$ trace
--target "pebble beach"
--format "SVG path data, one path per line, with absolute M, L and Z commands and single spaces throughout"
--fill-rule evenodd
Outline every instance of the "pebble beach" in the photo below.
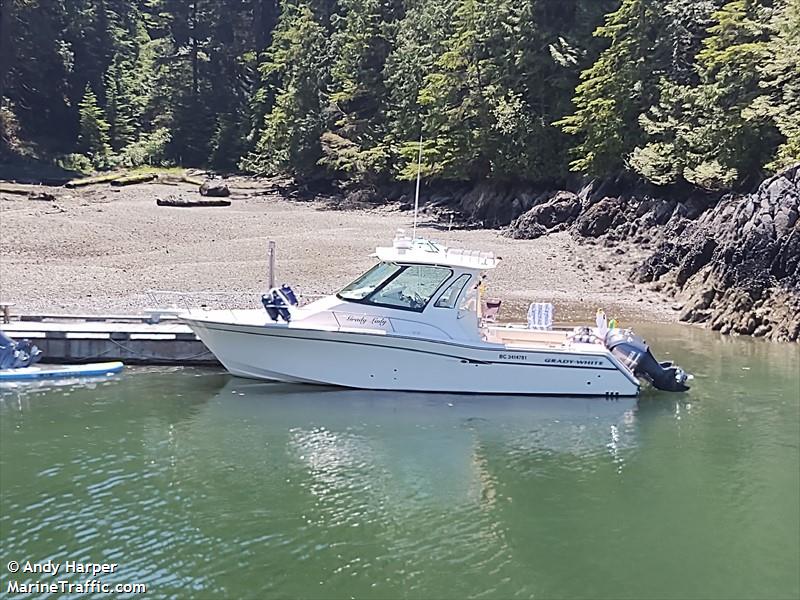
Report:
M 390 244 L 397 228 L 412 230 L 413 213 L 393 204 L 349 210 L 332 210 L 323 202 L 290 200 L 270 187 L 247 178 L 230 178 L 231 206 L 183 208 L 156 206 L 156 200 L 170 195 L 198 195 L 194 185 L 155 183 L 117 188 L 101 184 L 79 189 L 48 188 L 55 200 L 32 200 L 26 196 L 0 193 L 0 230 L 2 234 L 0 261 L 0 301 L 15 303 L 13 313 L 74 314 L 130 314 L 155 305 L 177 304 L 256 308 L 267 283 L 267 241 L 277 242 L 277 282 L 288 282 L 306 299 L 336 291 L 372 265 L 375 246 Z M 456 247 L 491 251 L 504 258 L 499 268 L 488 275 L 488 295 L 503 298 L 502 319 L 521 319 L 529 302 L 546 301 L 555 303 L 557 322 L 590 318 L 599 306 L 623 321 L 674 321 L 677 314 L 670 299 L 628 280 L 628 272 L 644 256 L 633 247 L 579 244 L 567 232 L 530 240 L 512 240 L 497 230 L 451 230 L 423 211 L 419 217 L 417 235 Z

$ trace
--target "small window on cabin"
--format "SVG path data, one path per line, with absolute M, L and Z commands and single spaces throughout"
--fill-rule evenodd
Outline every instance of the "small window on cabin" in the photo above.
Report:
M 399 272 L 403 268 L 394 263 L 381 262 L 376 265 L 358 278 L 339 292 L 338 297 L 346 300 L 361 301 L 374 292 L 379 286 Z
M 436 292 L 452 275 L 452 269 L 443 267 L 424 265 L 414 265 L 403 268 L 404 270 L 369 297 L 366 301 L 371 304 L 389 306 L 421 312 Z
M 455 308 L 457 300 L 470 278 L 470 275 L 466 274 L 462 274 L 442 293 L 435 304 L 435 307 L 440 308 L 446 308 L 451 309 Z

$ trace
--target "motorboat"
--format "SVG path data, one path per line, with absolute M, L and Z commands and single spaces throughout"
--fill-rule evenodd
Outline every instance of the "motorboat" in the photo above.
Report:
M 340 386 L 358 389 L 516 395 L 631 397 L 639 393 L 642 379 L 665 391 L 686 391 L 689 377 L 680 367 L 656 361 L 645 342 L 629 330 L 613 329 L 601 322 L 592 327 L 552 328 L 552 310 L 539 311 L 545 318 L 519 325 L 501 324 L 489 318 L 487 301 L 483 296 L 483 277 L 498 266 L 500 258 L 489 252 L 461 250 L 409 236 L 400 230 L 390 246 L 376 248 L 374 266 L 338 292 L 300 306 L 290 286 L 274 287 L 261 298 L 266 310 L 191 310 L 180 315 L 230 373 L 242 377 L 283 382 Z

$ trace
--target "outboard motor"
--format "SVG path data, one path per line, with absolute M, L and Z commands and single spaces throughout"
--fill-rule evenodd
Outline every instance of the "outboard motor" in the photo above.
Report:
M 606 337 L 605 344 L 612 354 L 631 370 L 637 376 L 646 379 L 656 388 L 663 391 L 683 392 L 689 389 L 685 382 L 692 377 L 679 367 L 675 366 L 670 362 L 659 363 L 652 354 L 646 342 L 640 337 L 627 330 L 614 329 L 609 331 Z
M 292 289 L 288 284 L 284 284 L 279 288 L 273 288 L 266 294 L 262 295 L 261 301 L 271 320 L 277 322 L 280 316 L 287 324 L 291 321 L 291 314 L 288 307 L 298 305 L 298 301 L 295 294 Z
M 262 294 L 261 301 L 269 317 L 272 321 L 277 322 L 278 318 L 278 310 L 275 302 L 273 299 L 273 295 L 271 292 L 263 295 Z
M 41 358 L 41 350 L 28 340 L 14 341 L 0 330 L 0 369 L 11 369 L 28 367 L 38 362 Z
M 287 284 L 283 284 L 280 288 L 281 292 L 288 302 L 289 305 L 294 306 L 298 306 L 298 301 L 296 296 L 294 292 L 291 287 Z

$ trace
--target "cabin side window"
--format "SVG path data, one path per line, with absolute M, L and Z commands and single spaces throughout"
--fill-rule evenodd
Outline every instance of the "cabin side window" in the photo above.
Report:
M 464 288 L 467 284 L 471 276 L 467 274 L 462 274 L 440 295 L 434 306 L 437 308 L 446 308 L 451 309 L 455 308 L 458 299 Z

